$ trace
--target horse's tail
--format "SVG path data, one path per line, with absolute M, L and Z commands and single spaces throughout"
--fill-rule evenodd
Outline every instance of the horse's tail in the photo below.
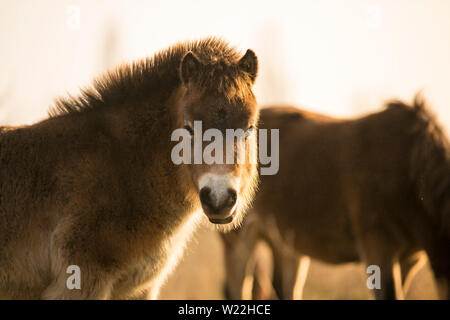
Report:
M 409 109 L 414 113 L 414 120 L 411 132 L 414 138 L 411 152 L 410 165 L 410 177 L 415 185 L 418 198 L 427 213 L 431 215 L 440 226 L 440 231 L 450 237 L 450 143 L 443 130 L 438 123 L 434 115 L 429 111 L 420 93 L 415 96 L 413 107 Z

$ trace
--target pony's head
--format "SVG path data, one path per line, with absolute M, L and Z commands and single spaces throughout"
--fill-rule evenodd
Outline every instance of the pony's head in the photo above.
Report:
M 192 150 L 189 172 L 204 211 L 210 222 L 221 226 L 226 230 L 241 221 L 243 212 L 253 197 L 257 182 L 257 145 L 256 128 L 259 112 L 252 88 L 257 74 L 258 62 L 253 51 L 249 50 L 241 57 L 232 49 L 218 51 L 196 50 L 188 51 L 181 60 L 179 71 L 183 91 L 179 100 L 182 120 L 185 130 L 189 133 Z

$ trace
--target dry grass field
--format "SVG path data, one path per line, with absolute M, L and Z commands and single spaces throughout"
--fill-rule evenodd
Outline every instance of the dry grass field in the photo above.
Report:
M 221 240 L 216 232 L 203 227 L 196 234 L 188 245 L 183 259 L 162 289 L 160 299 L 223 299 L 222 288 L 224 276 L 223 250 Z M 316 260 L 312 260 L 304 291 L 304 299 L 373 299 L 371 293 L 365 286 L 366 278 L 365 269 L 361 264 L 329 265 Z M 417 275 L 406 298 L 411 299 L 436 299 L 437 295 L 435 286 L 430 268 L 427 264 Z

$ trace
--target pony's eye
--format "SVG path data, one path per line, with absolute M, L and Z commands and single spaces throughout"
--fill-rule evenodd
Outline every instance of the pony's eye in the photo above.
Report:
M 185 125 L 184 128 L 185 129 L 188 131 L 191 136 L 195 135 L 194 134 L 194 131 L 192 127 L 193 126 L 187 125 Z

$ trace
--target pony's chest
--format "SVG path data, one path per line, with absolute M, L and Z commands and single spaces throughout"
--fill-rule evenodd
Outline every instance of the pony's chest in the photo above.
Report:
M 176 266 L 180 259 L 188 242 L 196 228 L 199 222 L 201 216 L 201 212 L 196 212 L 187 218 L 185 222 L 173 231 L 172 234 L 165 239 L 159 244 L 158 249 L 154 250 L 146 256 L 135 263 L 132 269 L 128 271 L 126 278 L 122 280 L 120 286 L 125 291 L 134 292 L 150 288 L 157 290 L 167 278 Z
M 181 257 L 185 248 L 198 225 L 199 224 L 202 213 L 201 211 L 197 211 L 190 216 L 185 222 L 173 231 L 172 235 L 163 241 L 161 255 L 161 260 L 164 261 L 164 269 L 170 270 L 174 267 Z

